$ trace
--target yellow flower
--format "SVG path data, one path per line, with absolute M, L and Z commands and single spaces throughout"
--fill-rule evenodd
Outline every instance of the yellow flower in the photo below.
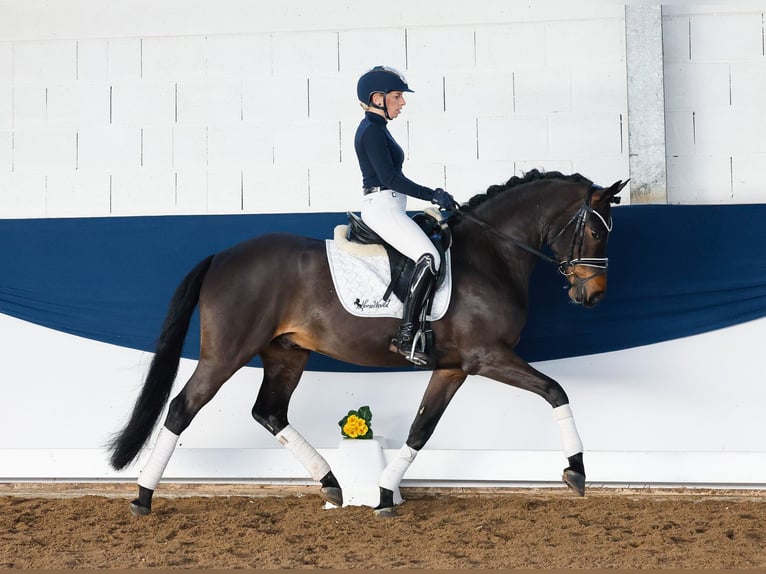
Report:
M 368 427 L 365 420 L 355 415 L 350 415 L 347 420 L 343 428 L 344 433 L 351 438 L 356 438 L 360 436 L 364 436 L 368 431 Z

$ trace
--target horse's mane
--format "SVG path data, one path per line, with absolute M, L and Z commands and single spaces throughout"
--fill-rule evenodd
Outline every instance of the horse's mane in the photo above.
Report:
M 578 173 L 565 175 L 558 171 L 542 172 L 536 169 L 532 169 L 521 177 L 513 176 L 505 183 L 490 186 L 485 193 L 475 195 L 465 204 L 460 208 L 465 211 L 470 211 L 493 197 L 497 194 L 505 192 L 524 184 L 536 181 L 555 179 L 576 183 L 584 184 L 590 186 L 595 186 L 592 181 Z

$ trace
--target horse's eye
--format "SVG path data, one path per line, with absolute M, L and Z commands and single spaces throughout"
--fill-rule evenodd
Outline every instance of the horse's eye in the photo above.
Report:
M 602 234 L 600 231 L 593 229 L 591 229 L 591 234 L 594 240 L 600 240 L 602 236 Z

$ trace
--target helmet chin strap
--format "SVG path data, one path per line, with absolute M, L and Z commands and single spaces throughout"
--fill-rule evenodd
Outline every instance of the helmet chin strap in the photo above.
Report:
M 390 121 L 392 119 L 389 115 L 386 104 L 386 95 L 388 94 L 383 94 L 383 105 L 379 105 L 374 103 L 371 99 L 369 106 L 379 110 L 382 110 L 386 119 Z

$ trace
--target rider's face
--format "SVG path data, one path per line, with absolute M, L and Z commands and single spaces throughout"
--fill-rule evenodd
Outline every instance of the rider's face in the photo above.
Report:
M 399 115 L 402 109 L 406 104 L 406 102 L 402 91 L 390 91 L 386 96 L 386 105 L 390 118 L 393 119 Z

